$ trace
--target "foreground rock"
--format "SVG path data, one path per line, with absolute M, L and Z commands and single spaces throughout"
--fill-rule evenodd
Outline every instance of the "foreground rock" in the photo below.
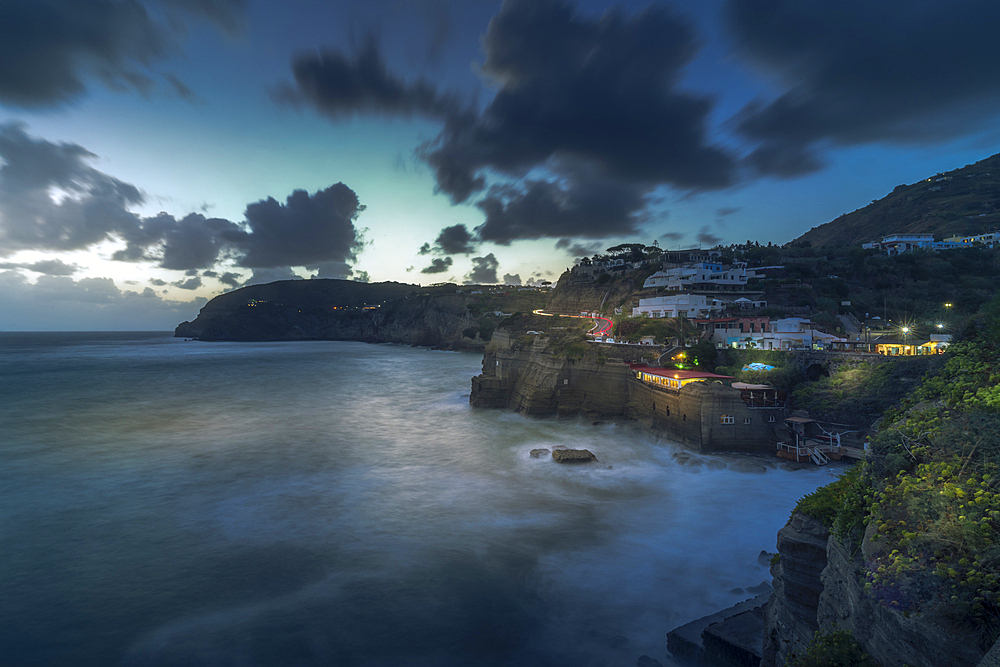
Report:
M 771 570 L 774 580 L 774 593 L 765 609 L 763 667 L 781 667 L 792 653 L 799 653 L 808 645 L 815 631 L 848 630 L 869 655 L 886 667 L 908 665 L 916 667 L 975 667 L 984 659 L 985 648 L 980 644 L 983 638 L 955 626 L 953 622 L 929 612 L 914 614 L 890 608 L 864 591 L 864 561 L 873 557 L 871 539 L 874 529 L 871 525 L 859 545 L 847 538 L 843 544 L 818 521 L 795 511 L 788 524 L 778 533 L 778 562 Z
M 594 454 L 588 450 L 564 449 L 552 451 L 552 456 L 555 461 L 559 463 L 578 463 L 597 462 L 598 460 Z
M 532 449 L 530 452 L 530 456 L 533 458 L 542 458 L 550 454 L 550 450 L 545 448 L 540 448 L 538 449 Z
M 744 665 L 755 667 L 760 663 L 763 642 L 764 614 L 763 607 L 771 595 L 769 591 L 720 612 L 695 620 L 668 633 L 668 650 L 674 657 L 689 663 L 725 666 Z

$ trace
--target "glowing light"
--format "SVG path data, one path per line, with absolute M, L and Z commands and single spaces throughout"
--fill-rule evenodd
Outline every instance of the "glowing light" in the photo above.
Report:
M 939 323 L 935 326 L 939 329 L 942 329 L 944 325 L 941 323 Z

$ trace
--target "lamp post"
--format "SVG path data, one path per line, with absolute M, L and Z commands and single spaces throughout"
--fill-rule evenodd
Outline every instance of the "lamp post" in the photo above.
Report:
M 908 340 L 908 336 L 910 332 L 910 327 L 904 325 L 901 329 L 902 334 L 903 332 L 904 350 L 903 352 L 905 356 L 909 352 L 909 347 L 907 344 Z

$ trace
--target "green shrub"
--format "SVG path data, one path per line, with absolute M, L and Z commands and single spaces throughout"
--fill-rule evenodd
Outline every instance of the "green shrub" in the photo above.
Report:
M 786 667 L 881 667 L 877 661 L 865 652 L 863 648 L 848 630 L 837 630 L 829 632 L 817 631 L 804 653 L 800 654 L 792 654 L 785 662 Z

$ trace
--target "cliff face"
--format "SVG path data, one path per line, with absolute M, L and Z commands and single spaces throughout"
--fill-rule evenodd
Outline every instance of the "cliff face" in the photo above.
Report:
M 944 620 L 931 614 L 907 614 L 882 604 L 864 591 L 863 565 L 874 553 L 870 530 L 866 534 L 859 549 L 850 543 L 842 544 L 818 521 L 795 511 L 789 522 L 778 534 L 779 563 L 772 568 L 774 591 L 765 611 L 763 667 L 781 667 L 792 652 L 801 652 L 808 644 L 816 630 L 848 629 L 870 655 L 887 667 L 910 665 L 917 667 L 971 667 L 979 664 L 985 653 Z
M 546 338 L 539 336 L 516 336 L 505 330 L 497 330 L 485 350 L 482 375 L 473 378 L 470 402 L 474 407 L 506 408 L 530 415 L 557 415 L 564 416 L 583 414 L 595 419 L 625 416 L 628 392 L 626 384 L 631 372 L 622 360 L 574 359 L 559 356 L 549 349 Z
M 547 415 L 568 416 L 581 414 L 593 420 L 624 416 L 699 451 L 727 450 L 773 452 L 776 440 L 775 425 L 782 423 L 784 408 L 750 408 L 743 401 L 738 390 L 715 383 L 694 382 L 678 390 L 662 388 L 636 379 L 628 364 L 639 361 L 643 350 L 639 347 L 605 346 L 588 342 L 584 358 L 576 359 L 557 353 L 559 346 L 543 335 L 522 335 L 502 329 L 496 331 L 485 351 L 482 375 L 473 378 L 470 402 L 474 407 L 506 408 L 528 415 L 543 416 Z

